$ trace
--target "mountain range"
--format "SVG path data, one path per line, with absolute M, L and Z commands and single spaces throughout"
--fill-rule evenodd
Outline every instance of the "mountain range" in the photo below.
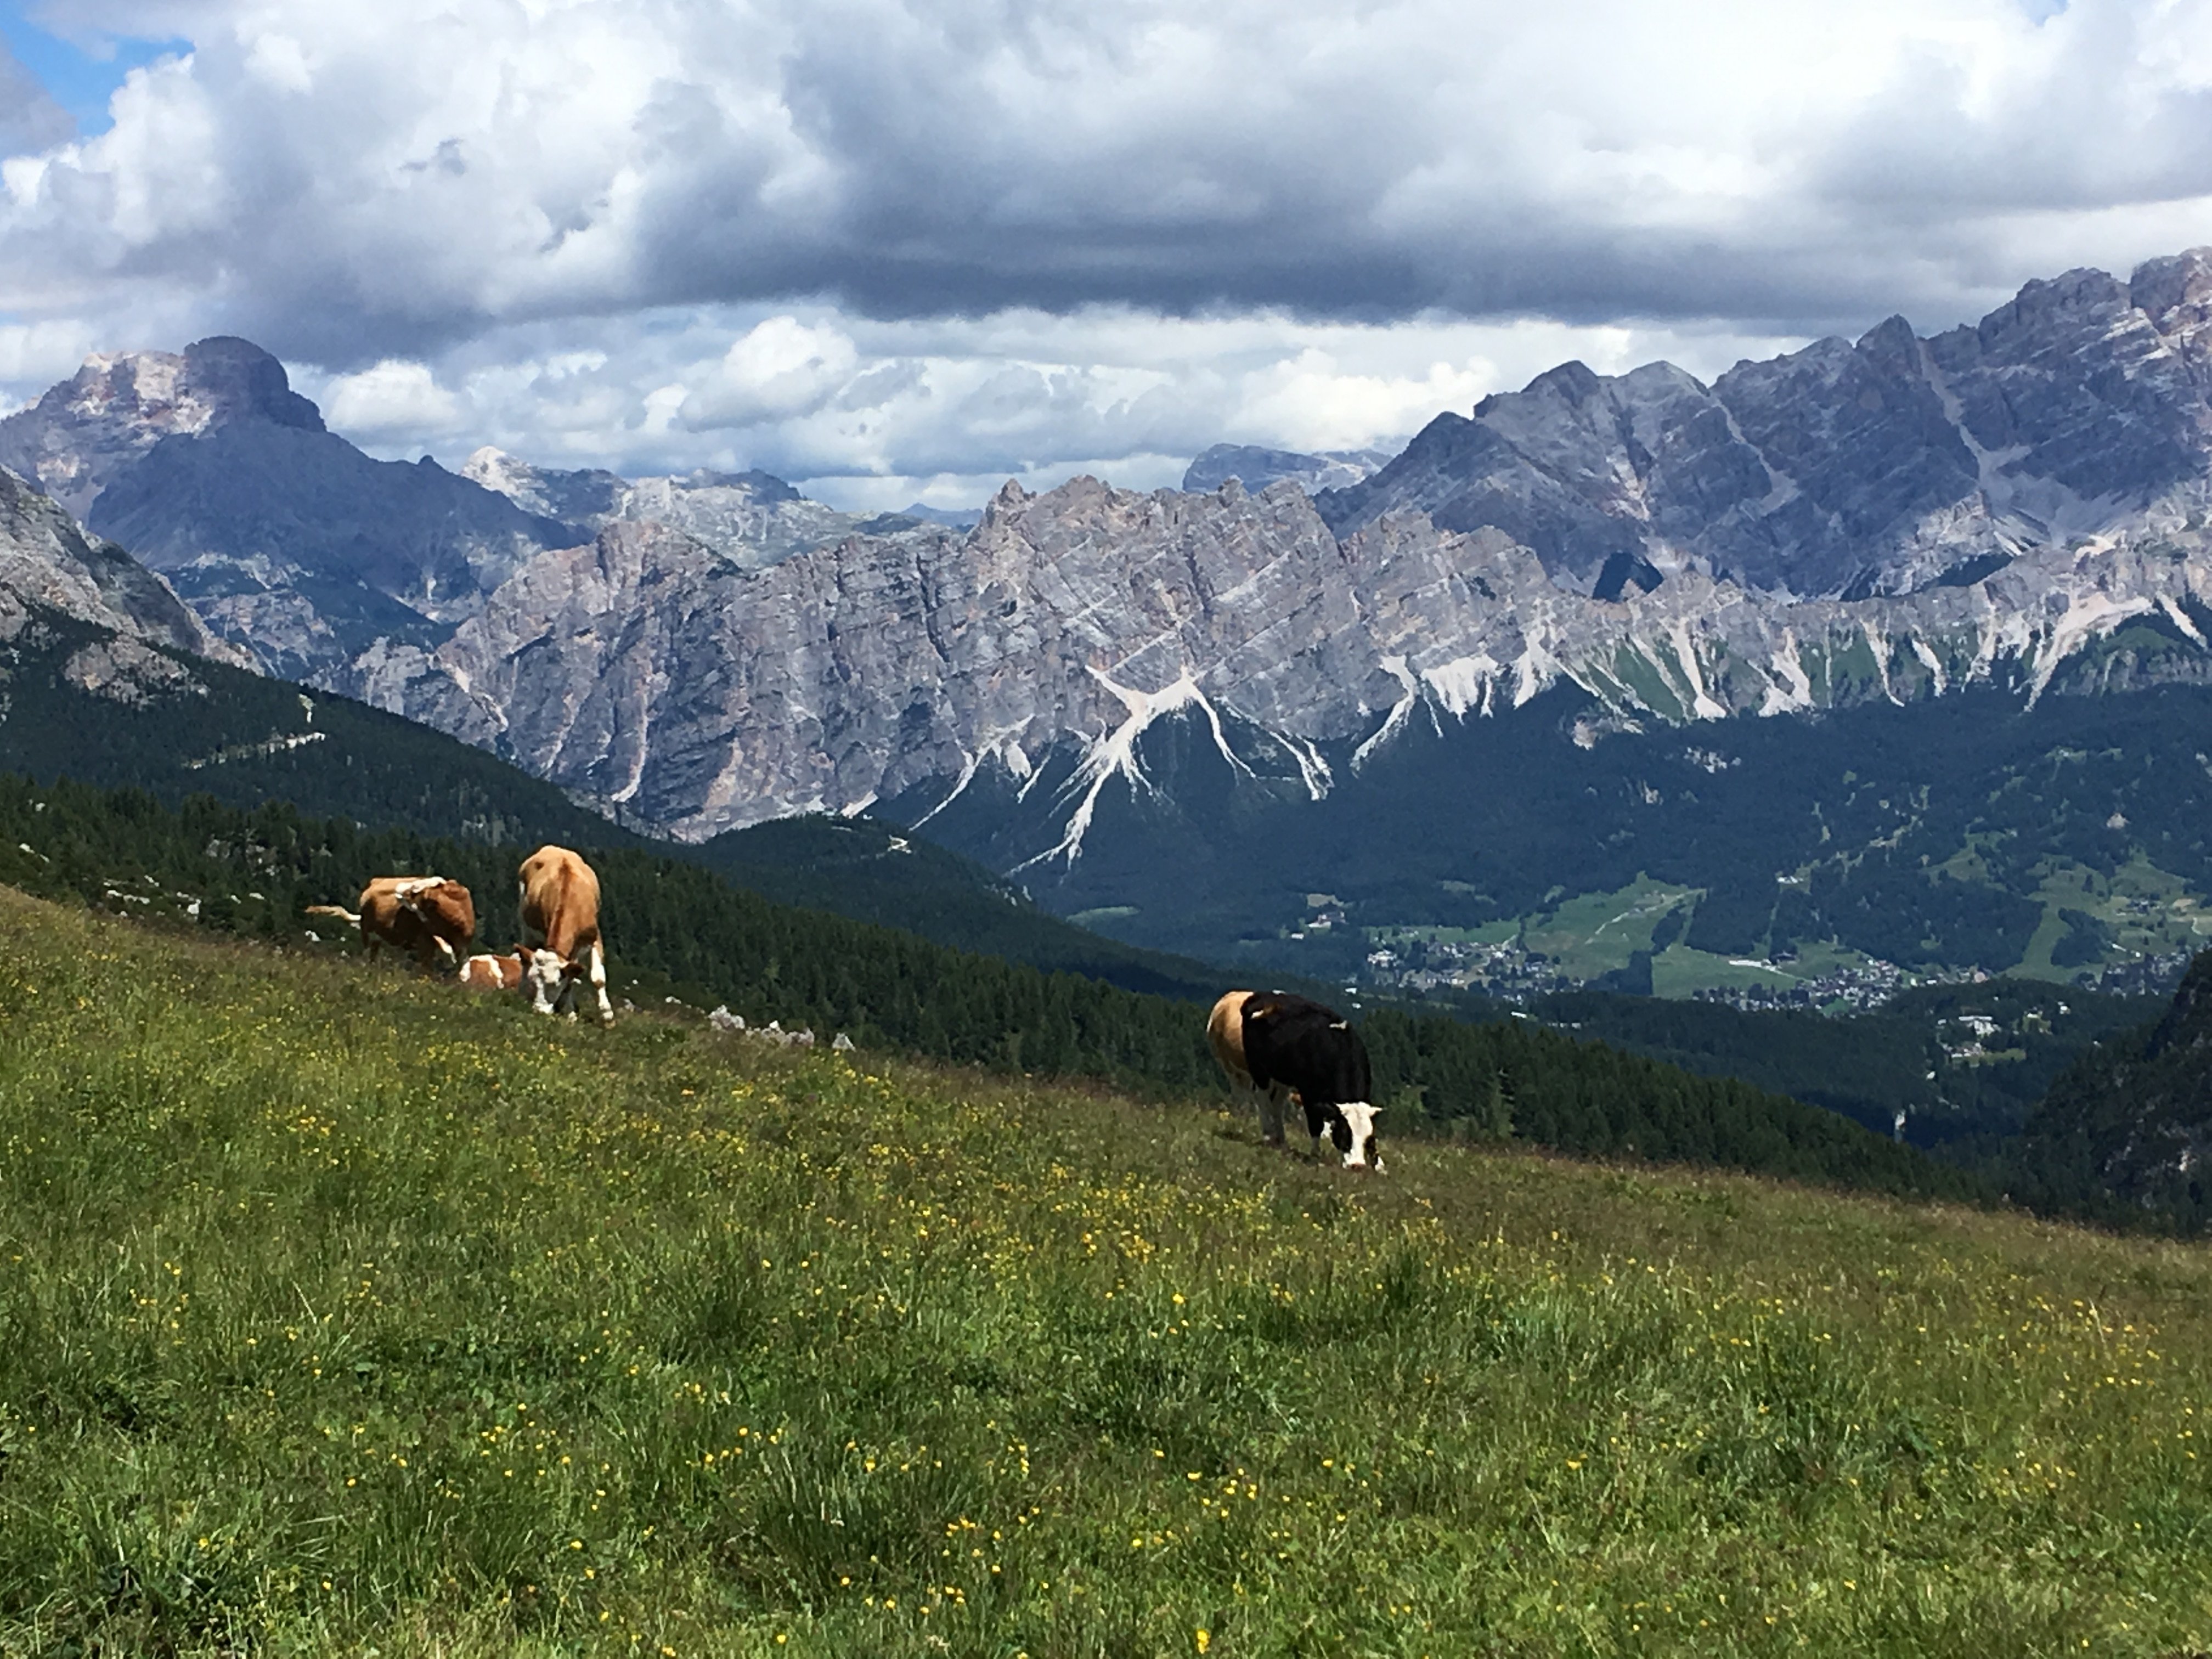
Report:
M 2069 693 L 2106 694 L 2211 679 L 2212 251 L 2148 263 L 2124 282 L 2090 270 L 2033 283 L 1978 324 L 1921 337 L 1901 319 L 1703 382 L 1665 363 L 1607 378 L 1573 363 L 1427 425 L 1396 458 L 1215 448 L 1193 465 L 1192 489 L 1135 494 L 1084 478 L 1038 495 L 1009 483 L 972 528 L 837 514 L 763 473 L 631 480 L 478 453 L 460 470 L 369 459 L 328 430 L 273 360 L 240 340 L 103 358 L 0 424 L 0 460 L 170 580 L 205 629 L 273 672 L 358 696 L 502 755 L 635 827 L 695 841 L 792 812 L 876 810 L 918 825 L 1115 931 L 1188 950 L 1279 945 L 1342 889 L 1395 890 L 1344 937 L 1386 923 L 1492 922 L 1530 915 L 1489 875 L 1403 881 L 1409 777 L 1443 768 L 1470 791 L 1536 787 L 1601 750 L 1608 787 L 1687 768 L 1713 796 L 1755 744 L 1740 718 L 1917 708 L 1956 733 Z M 1211 935 L 1175 929 L 1234 877 L 1239 841 L 1312 841 L 1322 821 L 1340 826 L 1280 877 L 1312 892 L 1218 910 Z M 1796 853 L 1761 857 L 1766 920 L 1711 926 L 1746 951 L 1777 948 L 1775 883 L 1814 878 Z M 1992 880 L 1962 818 L 1960 844 L 1928 848 L 1928 892 Z M 1567 858 L 1538 862 L 1567 895 L 1608 883 Z M 1483 786 L 1471 771 L 1510 754 L 1516 774 Z

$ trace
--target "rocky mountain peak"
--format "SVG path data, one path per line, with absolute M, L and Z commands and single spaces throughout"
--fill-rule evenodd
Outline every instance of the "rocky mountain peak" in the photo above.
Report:
M 488 447 L 470 456 L 460 475 L 505 496 L 526 511 L 560 520 L 574 528 L 573 540 L 581 543 L 615 522 L 659 523 L 685 532 L 744 568 L 763 568 L 793 555 L 879 525 L 878 521 L 837 510 L 808 498 L 787 481 L 759 469 L 732 472 L 702 468 L 686 474 L 626 478 L 605 469 L 568 470 L 539 467 Z
M 171 436 L 196 436 L 232 423 L 257 422 L 320 433 L 325 426 L 313 402 L 291 391 L 285 369 L 276 357 L 241 338 L 216 337 L 196 343 L 181 353 L 149 351 L 94 355 L 71 379 L 50 389 L 36 404 L 0 421 L 0 462 L 36 484 L 82 520 L 112 479 L 159 443 Z
M 279 359 L 252 343 L 235 337 L 213 337 L 186 346 L 179 387 L 208 410 L 207 425 L 252 419 L 312 432 L 325 431 L 325 422 L 314 402 L 291 390 L 287 373 Z
M 2212 378 L 2212 248 L 2197 248 L 2173 256 L 2151 260 L 2138 267 L 2130 281 L 2130 300 L 2148 319 L 2154 329 L 2188 362 L 2200 378 Z
M 618 514 L 629 482 L 611 471 L 596 469 L 564 470 L 539 467 L 488 445 L 471 453 L 459 470 L 459 476 L 509 499 L 526 512 L 577 526 L 580 541 Z
M 2212 249 L 2147 263 L 2128 283 L 2089 269 L 2031 283 L 1978 323 L 1923 339 L 1898 315 L 1851 341 L 1830 337 L 1767 362 L 1738 363 L 1709 387 L 1663 362 L 1611 377 L 1571 362 L 1425 428 L 1403 455 L 1358 485 L 1322 493 L 1317 504 L 1340 536 L 1389 511 L 1423 510 L 1443 529 L 1499 528 L 1536 552 L 1562 587 L 1597 593 L 1628 568 L 1697 568 L 1761 590 L 1808 598 L 1911 592 L 1965 567 L 1988 568 L 2032 546 L 2067 544 L 2141 514 L 2176 488 L 2202 489 L 2212 462 Z

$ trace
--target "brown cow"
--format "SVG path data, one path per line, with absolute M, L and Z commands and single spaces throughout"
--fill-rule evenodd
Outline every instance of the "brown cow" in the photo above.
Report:
M 516 990 L 522 987 L 527 975 L 528 961 L 523 951 L 518 951 L 504 955 L 481 954 L 471 956 L 461 966 L 459 981 L 467 988 L 491 990 Z
M 522 941 L 531 953 L 526 979 L 534 1011 L 550 1015 L 558 1010 L 574 1020 L 578 981 L 587 976 L 597 997 L 600 1023 L 611 1025 L 614 1014 L 608 998 L 599 926 L 599 884 L 596 874 L 577 853 L 550 844 L 534 852 L 519 868 Z
M 359 914 L 332 905 L 307 906 L 306 915 L 337 916 L 356 926 L 372 957 L 386 945 L 410 952 L 425 969 L 455 969 L 476 933 L 476 918 L 471 895 L 465 885 L 439 876 L 376 878 L 361 892 Z
M 1263 1090 L 1255 1084 L 1244 1051 L 1243 1018 L 1245 1005 L 1257 994 L 1249 990 L 1232 990 L 1219 997 L 1208 1019 L 1207 1036 L 1212 1050 L 1230 1081 L 1233 1093 L 1257 1094 L 1263 1134 L 1270 1144 L 1279 1146 L 1285 1144 L 1285 1108 L 1291 1094 L 1287 1085 L 1277 1080 Z

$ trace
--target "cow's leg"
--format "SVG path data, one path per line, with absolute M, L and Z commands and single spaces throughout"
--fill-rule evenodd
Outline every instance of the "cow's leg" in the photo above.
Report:
M 602 1024 L 611 1026 L 613 1022 L 613 1014 L 606 988 L 606 977 L 601 945 L 596 940 L 591 947 L 589 956 L 589 977 L 598 1004 L 598 1016 Z
M 1299 1101 L 1304 1109 L 1306 1124 L 1311 1140 L 1311 1156 L 1318 1159 L 1324 1131 L 1328 1127 L 1328 1112 L 1327 1108 L 1307 1101 L 1300 1095 Z
M 1278 1146 L 1284 1145 L 1285 1137 L 1285 1098 L 1278 1085 L 1256 1091 L 1259 1097 L 1259 1111 L 1264 1138 L 1268 1144 Z

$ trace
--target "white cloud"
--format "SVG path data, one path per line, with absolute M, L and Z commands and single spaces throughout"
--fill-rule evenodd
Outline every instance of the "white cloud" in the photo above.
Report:
M 1744 356 L 1765 356 L 1800 342 L 1723 331 L 1470 323 L 1429 317 L 1391 325 L 1311 324 L 1276 313 L 1169 320 L 1118 307 L 884 323 L 823 309 L 762 316 L 719 308 L 494 330 L 428 364 L 386 364 L 356 376 L 327 377 L 304 365 L 295 374 L 301 389 L 322 400 L 334 428 L 384 453 L 418 453 L 428 439 L 451 454 L 486 443 L 555 465 L 608 465 L 630 472 L 759 466 L 805 483 L 821 497 L 859 507 L 977 503 L 1011 475 L 1036 488 L 1087 471 L 1137 488 L 1174 483 L 1196 451 L 1221 440 L 1314 447 L 1362 447 L 1399 441 L 1446 406 L 1464 411 L 1486 392 L 1517 386 L 1568 356 L 1611 373 L 1663 356 L 1710 378 Z
M 327 423 L 362 441 L 411 446 L 418 439 L 449 432 L 459 420 L 459 404 L 451 393 L 438 386 L 429 368 L 421 363 L 389 358 L 360 372 L 331 379 L 322 390 L 322 405 Z
M 392 447 L 479 436 L 549 460 L 750 461 L 869 489 L 1099 463 L 1140 471 L 1220 437 L 1334 448 L 1391 437 L 1574 355 L 1608 369 L 1663 354 L 1710 375 L 1724 360 L 1903 310 L 1925 328 L 1978 314 L 2027 278 L 2087 261 L 2112 268 L 2212 238 L 2212 0 L 2081 0 L 2060 11 L 1998 0 L 1224 0 L 1201 9 L 1157 0 L 70 0 L 71 27 L 192 41 L 191 52 L 131 72 L 99 137 L 74 139 L 45 110 L 1 131 L 0 323 L 123 348 L 235 331 L 299 364 L 340 426 Z M 34 371 L 0 344 L 0 384 L 20 398 Z
M 73 319 L 59 319 L 34 323 L 0 325 L 0 386 L 14 385 L 33 394 L 52 383 L 70 377 L 84 358 L 99 348 L 99 340 L 89 323 Z
M 787 314 L 763 320 L 734 343 L 714 368 L 685 394 L 680 417 L 694 431 L 748 427 L 814 414 L 852 381 L 859 361 L 852 340 L 833 327 L 810 327 Z

